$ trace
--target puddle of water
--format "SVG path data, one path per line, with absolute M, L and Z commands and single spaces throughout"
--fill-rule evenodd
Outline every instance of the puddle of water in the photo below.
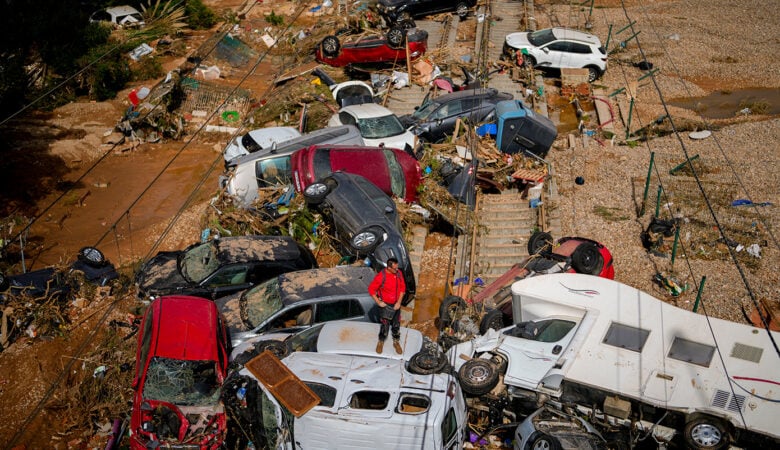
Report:
M 749 108 L 752 114 L 764 114 L 775 115 L 780 114 L 780 89 L 751 88 L 737 91 L 719 91 L 704 97 L 679 98 L 668 101 L 671 105 L 693 110 L 697 112 L 705 118 L 714 119 L 730 118 L 739 115 L 741 110 Z

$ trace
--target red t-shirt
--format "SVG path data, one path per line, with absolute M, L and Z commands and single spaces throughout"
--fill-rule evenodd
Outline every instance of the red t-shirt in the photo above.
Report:
M 378 293 L 381 300 L 388 305 L 394 305 L 400 299 L 406 288 L 404 279 L 400 269 L 395 274 L 391 273 L 384 268 L 373 279 L 368 288 L 369 294 L 373 296 Z

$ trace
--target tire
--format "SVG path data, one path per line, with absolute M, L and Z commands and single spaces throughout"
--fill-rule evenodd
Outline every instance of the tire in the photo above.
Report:
M 497 367 L 489 360 L 474 358 L 463 364 L 458 372 L 458 378 L 462 388 L 465 393 L 475 396 L 483 395 L 488 393 L 497 385 L 499 374 Z
M 84 262 L 88 265 L 92 267 L 102 267 L 105 263 L 105 257 L 103 253 L 96 248 L 92 247 L 84 247 L 78 251 L 78 259 Z
M 594 67 L 587 67 L 588 71 L 589 71 L 588 78 L 589 83 L 593 83 L 594 82 L 600 77 L 601 73 L 599 69 Z
M 324 200 L 330 191 L 330 189 L 326 183 L 322 182 L 316 182 L 306 187 L 303 192 L 306 203 L 310 205 L 315 206 L 321 204 Z
M 350 247 L 354 250 L 361 253 L 367 253 L 373 250 L 381 241 L 382 231 L 375 227 L 371 227 L 360 231 L 353 236 L 349 243 Z
M 542 432 L 536 431 L 529 440 L 529 443 L 526 447 L 527 450 L 561 450 L 561 446 L 559 441 L 555 438 Z
M 576 272 L 591 275 L 598 275 L 602 272 L 604 264 L 604 260 L 596 244 L 589 242 L 584 242 L 575 249 L 572 255 L 572 266 Z
M 422 350 L 411 357 L 409 361 L 408 368 L 409 372 L 421 375 L 426 375 L 444 372 L 448 364 L 446 356 L 440 352 L 434 352 L 427 350 Z
M 339 55 L 340 47 L 340 43 L 337 37 L 332 35 L 329 35 L 324 38 L 321 43 L 321 48 L 322 54 L 326 57 L 330 58 L 334 58 Z
M 386 37 L 387 43 L 390 48 L 396 49 L 400 49 L 404 47 L 404 43 L 406 34 L 406 30 L 399 26 L 393 26 L 387 33 Z
M 553 242 L 553 238 L 551 234 L 546 232 L 535 232 L 529 239 L 527 246 L 527 248 L 529 255 L 535 255 L 537 254 L 551 251 Z
M 504 325 L 504 319 L 503 312 L 498 309 L 490 309 L 483 317 L 479 325 L 479 330 L 482 335 L 486 334 L 489 329 L 500 330 Z
M 698 449 L 717 450 L 727 448 L 730 444 L 730 438 L 727 428 L 721 420 L 710 416 L 701 416 L 687 422 L 684 429 L 684 438 L 688 447 L 694 449 Z
M 439 317 L 442 323 L 442 326 L 450 326 L 454 320 L 463 314 L 467 306 L 465 300 L 460 297 L 452 295 L 449 295 L 442 300 L 439 310 Z
M 468 4 L 464 2 L 459 2 L 456 7 L 456 14 L 458 15 L 461 20 L 463 20 L 468 16 L 469 10 Z
M 523 63 L 524 67 L 526 67 L 530 69 L 533 69 L 536 65 L 537 64 L 536 60 L 533 56 L 524 54 L 523 57 Z

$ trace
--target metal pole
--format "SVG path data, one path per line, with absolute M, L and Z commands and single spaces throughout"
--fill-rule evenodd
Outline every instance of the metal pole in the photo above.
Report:
M 703 276 L 701 280 L 696 299 L 693 308 L 693 312 L 696 313 L 698 309 L 704 285 L 707 277 Z
M 657 193 L 657 198 L 655 210 L 655 218 L 659 217 L 660 207 L 661 196 L 662 190 L 662 186 L 658 184 Z
M 673 265 L 675 260 L 676 254 L 679 238 L 680 229 L 677 225 L 675 233 L 675 237 L 672 250 L 671 261 L 672 267 Z
M 639 215 L 640 217 L 644 215 L 645 211 L 645 205 L 647 200 L 649 188 L 651 173 L 652 175 L 652 170 L 654 163 L 654 152 L 651 152 L 651 156 L 646 180 L 641 208 Z
M 611 39 L 613 25 L 611 23 L 608 28 L 608 34 L 604 48 L 609 48 L 609 43 Z
M 629 108 L 628 118 L 626 126 L 626 132 L 625 137 L 627 140 L 631 133 L 630 132 L 632 116 L 634 104 L 634 99 L 635 98 L 631 97 Z

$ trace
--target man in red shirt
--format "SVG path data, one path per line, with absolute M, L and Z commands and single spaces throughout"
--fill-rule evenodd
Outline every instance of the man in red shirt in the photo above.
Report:
M 399 354 L 403 353 L 400 344 L 400 314 L 401 302 L 406 288 L 404 279 L 398 268 L 398 260 L 392 257 L 387 260 L 386 268 L 377 274 L 369 285 L 368 291 L 380 309 L 380 329 L 376 352 L 381 354 L 390 326 L 392 333 L 394 350 Z

